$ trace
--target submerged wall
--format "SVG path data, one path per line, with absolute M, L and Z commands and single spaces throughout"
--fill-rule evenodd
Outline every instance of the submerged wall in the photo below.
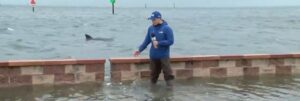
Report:
M 6 61 L 0 62 L 0 87 L 15 86 L 25 85 L 46 84 L 67 84 L 65 83 L 72 84 L 86 82 L 100 82 L 104 80 L 104 65 L 105 61 L 104 59 L 86 60 L 64 59 L 62 60 L 28 60 L 10 61 Z
M 171 66 L 173 70 L 173 73 L 177 79 L 186 79 L 194 77 L 214 77 L 218 78 L 223 77 L 246 76 L 257 76 L 265 74 L 278 74 L 278 75 L 282 74 L 286 75 L 295 74 L 300 74 L 300 54 L 276 54 L 272 55 L 268 54 L 260 54 L 254 55 L 235 55 L 213 56 L 202 56 L 180 57 L 175 57 L 171 58 Z M 110 58 L 111 66 L 111 80 L 115 82 L 124 81 L 128 81 L 142 79 L 149 79 L 150 75 L 149 64 L 149 60 L 146 58 Z M 163 76 L 161 74 L 160 78 L 161 80 Z

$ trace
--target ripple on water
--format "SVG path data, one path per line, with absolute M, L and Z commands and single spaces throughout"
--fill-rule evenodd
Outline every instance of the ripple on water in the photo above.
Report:
M 19 43 L 13 42 L 14 43 L 9 43 L 8 46 L 9 47 L 12 49 L 20 51 L 23 50 L 33 50 L 37 48 L 30 45 L 27 45 Z
M 126 49 L 122 49 L 118 51 L 121 52 L 128 52 L 126 53 L 133 51 L 133 49 L 132 48 L 128 48 Z
M 56 48 L 48 48 L 44 49 L 40 49 L 39 52 L 52 52 L 56 50 Z

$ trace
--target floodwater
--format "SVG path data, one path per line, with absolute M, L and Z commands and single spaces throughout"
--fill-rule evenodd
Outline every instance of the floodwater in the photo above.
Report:
M 136 81 L 128 83 L 115 83 L 111 84 L 111 83 L 107 81 L 103 83 L 90 83 L 75 85 L 66 85 L 52 86 L 48 85 L 36 86 L 27 86 L 11 88 L 0 88 L 0 95 L 1 101 L 296 101 L 300 99 L 300 75 L 296 76 L 286 76 L 266 75 L 259 77 L 246 77 L 224 78 L 220 79 L 206 78 L 198 78 L 186 80 L 177 80 L 173 89 L 166 88 L 165 84 L 162 80 L 155 86 L 150 86 L 149 81 Z

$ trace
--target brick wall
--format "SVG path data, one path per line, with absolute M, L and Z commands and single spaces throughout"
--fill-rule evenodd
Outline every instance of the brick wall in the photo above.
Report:
M 287 75 L 296 74 L 300 74 L 300 54 L 259 54 L 255 55 L 228 55 L 218 56 L 208 55 L 184 57 L 171 57 L 171 66 L 176 79 L 186 79 L 196 77 L 212 77 L 216 78 L 242 76 L 257 76 L 265 74 Z M 104 80 L 104 67 L 105 59 L 80 60 L 70 59 L 64 59 L 62 60 L 30 60 L 8 61 L 0 61 L 0 87 L 12 86 L 46 84 L 72 84 L 88 82 L 100 82 Z M 111 81 L 116 82 L 138 80 L 144 79 L 146 80 L 150 78 L 149 59 L 145 58 L 110 58 L 111 68 Z M 163 80 L 162 73 L 159 79 Z
M 300 54 L 276 54 L 272 55 L 268 54 L 254 54 L 252 55 L 234 55 L 212 56 L 201 56 L 179 57 L 175 57 L 171 58 L 171 66 L 173 70 L 173 73 L 177 79 L 186 79 L 194 77 L 209 77 L 220 78 L 224 77 L 247 76 L 257 76 L 265 74 L 283 74 L 287 75 L 294 74 L 300 74 Z M 111 80 L 114 82 L 125 81 L 129 81 L 143 79 L 149 79 L 150 75 L 149 64 L 149 60 L 146 58 L 110 58 L 111 68 Z M 163 77 L 161 73 L 160 79 L 163 80 Z
M 45 84 L 66 84 L 64 83 L 72 84 L 86 82 L 100 82 L 104 80 L 104 65 L 105 61 L 104 59 L 86 60 L 64 59 L 62 60 L 30 60 L 8 61 L 4 61 L 0 62 L 0 86 L 2 87 L 13 86 L 28 85 Z

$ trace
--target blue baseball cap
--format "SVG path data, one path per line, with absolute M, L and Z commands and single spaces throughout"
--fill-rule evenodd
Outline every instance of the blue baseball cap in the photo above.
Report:
M 159 18 L 160 20 L 162 18 L 161 13 L 157 11 L 154 11 L 148 19 L 149 20 L 154 20 Z

